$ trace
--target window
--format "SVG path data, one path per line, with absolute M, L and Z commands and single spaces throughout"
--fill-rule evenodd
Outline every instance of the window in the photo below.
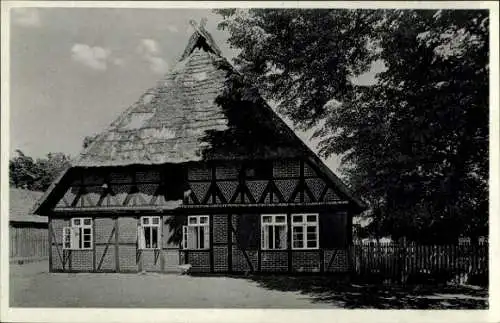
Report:
M 161 245 L 160 237 L 161 235 L 161 222 L 159 216 L 145 216 L 141 218 L 141 224 L 139 228 L 139 240 L 138 238 L 139 245 L 139 249 L 159 249 Z
M 93 234 L 92 229 L 92 218 L 71 218 L 71 226 L 63 228 L 63 249 L 80 250 L 87 250 L 92 249 Z
M 262 225 L 261 246 L 263 250 L 286 249 L 287 247 L 287 219 L 285 214 L 277 214 L 275 215 L 262 215 Z
M 209 216 L 205 215 L 199 215 L 197 216 L 188 216 L 188 224 L 185 226 L 183 226 L 183 236 L 182 245 L 183 249 L 192 249 L 196 250 L 202 249 L 206 249 L 210 248 L 210 235 L 209 220 Z
M 318 214 L 292 214 L 292 249 L 318 249 L 319 247 Z

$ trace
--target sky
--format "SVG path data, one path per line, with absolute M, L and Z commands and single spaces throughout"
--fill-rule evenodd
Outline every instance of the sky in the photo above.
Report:
M 14 8 L 11 13 L 10 64 L 10 150 L 11 156 L 17 148 L 33 158 L 43 157 L 50 152 L 63 152 L 73 157 L 78 155 L 81 150 L 84 137 L 96 134 L 103 130 L 129 106 L 137 100 L 144 91 L 155 84 L 176 62 L 182 53 L 192 32 L 189 19 L 199 20 L 204 17 L 208 19 L 206 28 L 212 35 L 226 58 L 231 59 L 238 53 L 227 44 L 228 33 L 216 28 L 221 17 L 205 9 L 164 9 L 58 8 Z M 360 77 L 357 83 L 370 84 L 374 82 L 375 65 L 374 70 Z M 311 132 L 298 132 L 299 136 L 316 152 L 316 142 L 309 140 Z M 332 170 L 338 172 L 339 159 L 335 156 L 325 161 Z

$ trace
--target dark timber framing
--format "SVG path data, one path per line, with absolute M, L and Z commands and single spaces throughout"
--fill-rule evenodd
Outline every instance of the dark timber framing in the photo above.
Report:
M 228 267 L 227 269 L 230 273 L 232 270 L 232 229 L 231 231 L 232 225 L 232 214 L 228 213 L 227 216 L 227 246 L 228 253 L 227 255 L 228 259 L 227 264 L 228 262 Z
M 116 271 L 118 272 L 120 271 L 120 267 L 119 262 L 120 264 L 119 257 L 119 227 L 118 216 L 115 216 L 114 219 L 115 240 L 114 244 L 115 246 L 115 263 Z
M 293 253 L 292 246 L 292 240 L 291 235 L 292 237 L 292 232 L 291 213 L 286 213 L 287 221 L 287 262 L 288 272 L 292 272 L 293 268 L 292 267 L 292 258 L 293 256 L 292 251 Z M 304 232 L 304 236 L 308 233 Z
M 318 249 L 293 249 L 292 242 L 292 212 L 286 212 L 287 222 L 287 249 L 271 250 L 267 250 L 263 251 L 261 248 L 261 242 L 260 229 L 258 236 L 258 246 L 256 250 L 250 250 L 256 252 L 257 256 L 257 268 L 255 268 L 248 254 L 248 250 L 242 247 L 241 247 L 243 243 L 236 238 L 236 244 L 242 253 L 249 268 L 249 272 L 262 272 L 262 257 L 263 253 L 269 254 L 276 253 L 286 253 L 287 257 L 287 268 L 285 272 L 290 273 L 297 273 L 293 267 L 293 257 L 294 253 L 304 253 L 318 254 L 319 262 L 319 273 L 327 273 L 340 253 L 340 248 L 334 248 L 331 256 L 327 259 L 329 263 L 325 264 L 325 255 L 326 249 L 320 246 Z M 227 273 L 237 273 L 242 271 L 233 270 L 233 261 L 232 253 L 233 247 L 232 238 L 238 235 L 236 229 L 233 225 L 232 220 L 233 215 L 242 216 L 242 214 L 227 214 L 228 221 L 226 226 L 227 230 Z M 213 246 L 213 236 L 211 233 L 210 238 L 211 243 L 210 254 L 210 273 L 215 273 L 214 267 Z M 183 250 L 187 263 L 191 252 L 200 252 L 200 250 Z M 214 245 L 225 245 L 225 243 L 218 243 Z M 346 245 L 346 250 L 348 251 L 350 245 Z M 258 214 L 259 219 L 260 220 L 261 214 Z M 219 270 L 218 273 L 225 272 Z M 264 209 L 262 214 L 266 213 Z M 213 229 L 212 224 L 210 230 Z M 212 220 L 213 215 L 210 215 Z
M 314 163 L 300 160 L 300 175 L 295 177 L 287 176 L 281 176 L 277 178 L 260 178 L 254 179 L 244 176 L 248 165 L 243 165 L 240 170 L 240 174 L 237 179 L 222 180 L 238 183 L 233 196 L 229 199 L 222 193 L 218 183 L 220 179 L 216 178 L 216 166 L 213 162 L 208 165 L 211 175 L 211 180 L 189 180 L 188 183 L 205 183 L 209 184 L 208 190 L 204 196 L 197 196 L 191 189 L 191 196 L 182 198 L 187 202 L 179 208 L 224 208 L 231 207 L 235 208 L 264 207 L 295 206 L 300 207 L 323 206 L 334 206 L 349 203 L 347 198 L 342 193 L 334 189 L 331 184 L 326 181 L 324 187 L 317 197 L 312 192 L 310 187 L 306 184 L 305 180 L 315 178 L 322 179 L 322 177 L 305 176 L 304 171 L 305 165 L 318 172 Z M 108 179 L 105 180 L 106 186 L 101 192 L 98 200 L 95 204 L 86 197 L 87 188 L 95 187 L 95 183 L 85 184 L 81 178 L 80 184 L 76 184 L 78 189 L 76 194 L 71 202 L 71 206 L 56 207 L 55 212 L 112 212 L 132 210 L 137 211 L 160 211 L 168 213 L 170 209 L 163 209 L 161 205 L 156 205 L 159 195 L 165 195 L 166 178 L 162 169 L 158 169 L 161 175 L 158 182 L 136 180 L 135 172 L 131 172 L 132 182 L 130 183 L 131 187 L 122 203 L 118 205 L 103 205 L 105 200 L 109 200 L 113 190 Z M 276 184 L 276 180 L 296 180 L 297 184 L 287 200 Z M 138 185 L 156 185 L 157 187 L 152 198 L 147 201 L 142 198 L 138 191 Z M 248 186 L 248 182 L 257 181 L 267 181 L 266 186 L 261 196 L 253 196 Z M 324 200 L 329 190 L 334 190 L 339 198 L 335 200 Z M 295 201 L 298 193 L 299 202 Z M 266 200 L 272 202 L 267 204 Z M 179 211 L 178 207 L 175 212 Z
M 53 263 L 52 248 L 53 248 L 52 225 L 51 219 L 49 217 L 48 222 L 48 234 L 49 252 L 49 272 L 51 272 L 53 267 Z
M 209 235 L 210 247 L 209 252 L 210 272 L 214 272 L 214 248 L 213 235 L 214 237 L 213 230 L 213 222 L 214 216 L 215 215 L 211 214 L 209 216 Z
M 317 259 L 317 271 L 321 273 L 332 272 L 332 266 L 340 251 L 331 249 L 328 254 L 321 244 L 318 249 L 293 249 L 292 240 L 292 213 L 334 213 L 338 211 L 347 211 L 346 236 L 346 250 L 350 248 L 351 240 L 352 211 L 350 202 L 324 178 L 315 164 L 304 159 L 290 160 L 297 163 L 295 177 L 286 172 L 271 176 L 247 172 L 253 166 L 247 162 L 240 163 L 239 171 L 233 175 L 218 171 L 219 164 L 212 162 L 205 165 L 209 179 L 190 179 L 187 172 L 183 175 L 188 187 L 197 183 L 208 184 L 205 193 L 191 189 L 191 195 L 183 196 L 184 204 L 172 209 L 162 209 L 162 205 L 154 205 L 161 195 L 168 199 L 166 186 L 167 182 L 166 169 L 154 168 L 160 174 L 159 181 L 150 180 L 137 177 L 135 171 L 145 171 L 145 167 L 126 167 L 126 171 L 133 173 L 126 176 L 131 177 L 130 187 L 120 205 L 112 206 L 104 202 L 116 198 L 109 195 L 110 191 L 114 195 L 110 174 L 105 175 L 104 187 L 96 205 L 85 194 L 92 185 L 85 182 L 82 174 L 77 174 L 81 181 L 76 185 L 77 193 L 71 203 L 72 207 L 59 207 L 53 210 L 51 218 L 92 217 L 94 237 L 96 233 L 96 218 L 103 217 L 111 218 L 113 222 L 113 229 L 107 243 L 93 241 L 92 259 L 93 263 L 91 271 L 99 272 L 108 271 L 101 268 L 108 249 L 114 247 L 114 272 L 121 272 L 120 246 L 137 244 L 120 240 L 119 217 L 135 217 L 139 226 L 141 216 L 159 215 L 164 223 L 165 216 L 209 215 L 210 247 L 206 250 L 184 250 L 178 247 L 179 255 L 183 254 L 185 262 L 189 263 L 191 253 L 206 253 L 209 263 L 205 264 L 207 272 L 224 272 L 216 262 L 221 256 L 219 246 L 226 246 L 227 272 L 239 272 L 241 264 L 235 267 L 235 255 L 244 257 L 244 261 L 251 272 L 269 271 L 269 260 L 265 261 L 263 258 L 278 253 L 286 254 L 286 262 L 279 266 L 288 273 L 296 272 L 301 265 L 295 265 L 295 259 Z M 287 249 L 279 250 L 262 250 L 261 241 L 261 214 L 286 213 L 287 223 Z M 166 237 L 161 225 L 162 247 L 153 255 L 154 262 L 147 264 L 143 261 L 153 261 L 140 250 L 136 249 L 136 262 L 138 271 L 153 267 L 162 272 L 167 267 L 165 250 L 176 249 L 164 247 L 163 241 Z M 242 215 L 257 217 L 258 223 L 250 234 L 258 241 L 250 248 L 247 241 L 240 241 L 238 222 Z M 64 271 L 74 271 L 71 250 L 62 250 L 56 242 L 52 223 L 49 219 L 50 244 L 60 255 Z M 226 220 L 227 241 L 215 240 L 214 235 L 216 229 L 214 219 L 223 215 Z M 154 184 L 154 196 L 147 198 L 140 197 L 139 185 Z M 339 200 L 324 200 L 330 189 L 339 196 Z M 314 194 L 309 185 L 315 180 L 324 180 L 324 185 L 314 188 Z M 233 194 L 226 192 L 228 186 L 219 185 L 233 181 Z M 261 196 L 256 195 L 259 190 L 249 185 L 261 184 Z M 103 254 L 97 252 L 96 246 L 106 245 Z M 51 269 L 54 263 L 52 248 L 49 258 Z M 283 182 L 294 186 L 285 188 Z M 263 161 L 269 165 L 273 165 L 272 161 Z M 234 246 L 239 251 L 233 255 Z M 285 260 L 284 255 L 275 259 Z M 317 254 L 312 258 L 307 254 Z M 284 192 L 284 188 L 290 191 Z
M 262 230 L 262 225 L 260 222 L 260 215 L 258 215 L 259 217 L 259 231 L 258 233 L 259 237 L 257 255 L 258 255 L 257 264 L 258 270 L 260 273 L 262 266 L 262 240 L 261 242 L 262 236 L 261 238 Z
M 304 188 L 305 184 L 304 175 L 304 164 L 303 160 L 300 160 L 300 172 L 299 179 L 300 183 L 299 183 L 298 187 L 300 187 L 299 191 L 300 197 L 300 202 L 303 203 L 304 201 Z
M 92 268 L 93 266 L 93 271 L 96 271 L 97 267 L 96 260 L 96 239 L 93 239 L 92 244 L 93 246 L 92 251 L 93 263 Z M 95 235 L 96 229 L 95 222 L 95 217 L 93 217 L 92 220 L 92 234 Z
M 138 248 L 136 250 L 137 257 L 138 271 L 141 272 L 143 271 L 143 250 L 142 250 Z M 137 227 L 140 227 L 140 221 L 141 221 L 140 217 L 137 217 Z

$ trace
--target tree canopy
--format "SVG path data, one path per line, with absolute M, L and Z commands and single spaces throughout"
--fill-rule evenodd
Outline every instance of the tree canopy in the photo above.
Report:
M 373 220 L 370 230 L 376 235 L 390 234 L 394 238 L 405 236 L 412 240 L 440 242 L 453 241 L 459 236 L 487 234 L 488 220 L 488 182 L 489 18 L 487 10 L 416 10 L 224 9 L 216 11 L 224 17 L 219 27 L 228 29 L 230 45 L 241 50 L 234 62 L 241 71 L 246 83 L 255 85 L 266 98 L 275 102 L 277 110 L 303 129 L 316 129 L 315 136 L 320 138 L 320 151 L 323 156 L 337 155 L 341 157 L 343 175 L 353 189 L 370 203 Z M 371 63 L 381 60 L 387 69 L 376 75 L 378 81 L 369 87 L 355 84 L 355 77 L 370 70 Z
M 10 185 L 14 187 L 23 188 L 36 191 L 45 191 L 59 174 L 70 165 L 70 157 L 62 153 L 49 153 L 46 158 L 39 158 L 35 160 L 31 157 L 27 156 L 21 151 L 17 150 L 18 155 L 9 161 L 9 175 Z

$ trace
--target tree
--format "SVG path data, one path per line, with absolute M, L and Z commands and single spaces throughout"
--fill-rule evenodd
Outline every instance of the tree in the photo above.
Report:
M 240 54 L 233 60 L 250 84 L 257 84 L 259 89 L 267 99 L 279 102 L 277 106 L 280 112 L 288 116 L 300 127 L 306 129 L 314 125 L 325 116 L 325 104 L 333 98 L 343 98 L 352 94 L 353 86 L 350 79 L 353 74 L 358 74 L 368 71 L 376 54 L 371 50 L 372 42 L 369 36 L 374 33 L 373 23 L 380 19 L 380 12 L 372 10 L 362 10 L 291 9 L 283 10 L 255 9 L 245 10 L 224 9 L 215 11 L 226 17 L 218 26 L 231 32 L 228 41 L 231 46 L 241 49 Z
M 217 10 L 224 18 L 219 27 L 230 30 L 229 44 L 242 50 L 234 61 L 244 74 L 248 84 L 256 84 L 267 99 L 277 102 L 277 110 L 305 130 L 316 126 L 316 136 L 321 138 L 320 151 L 325 156 L 336 154 L 342 157 L 342 173 L 354 190 L 370 202 L 373 221 L 371 226 L 377 235 L 407 236 L 411 240 L 440 242 L 453 241 L 461 234 L 474 235 L 486 234 L 488 222 L 488 21 L 488 12 L 477 10 L 324 10 L 262 9 L 240 10 Z M 382 60 L 387 70 L 378 74 L 378 82 L 372 86 L 355 86 L 352 78 L 366 71 L 374 60 Z
M 70 166 L 70 156 L 60 152 L 54 153 L 48 153 L 45 158 L 37 158 L 36 161 L 31 157 L 25 155 L 20 149 L 16 150 L 17 156 L 13 158 L 9 161 L 9 180 L 10 186 L 15 187 L 38 191 L 45 191 L 50 185 L 59 175 L 64 170 Z M 93 143 L 97 137 L 97 135 L 94 135 L 85 137 L 82 145 L 84 149 Z
M 9 162 L 9 181 L 10 185 L 16 187 L 25 188 L 30 187 L 38 176 L 35 172 L 35 165 L 33 160 L 31 157 L 27 156 L 20 150 L 15 150 L 18 155 Z
M 59 175 L 61 172 L 70 166 L 70 157 L 62 153 L 47 153 L 47 159 L 37 159 L 36 165 L 38 169 L 39 176 L 33 187 L 34 190 L 38 190 L 45 191 L 50 185 Z
M 47 154 L 47 158 L 38 158 L 35 162 L 32 157 L 26 156 L 21 150 L 16 150 L 18 155 L 10 160 L 9 165 L 9 181 L 11 186 L 38 191 L 45 191 L 60 173 L 70 165 L 70 157 L 62 153 L 51 153 Z

